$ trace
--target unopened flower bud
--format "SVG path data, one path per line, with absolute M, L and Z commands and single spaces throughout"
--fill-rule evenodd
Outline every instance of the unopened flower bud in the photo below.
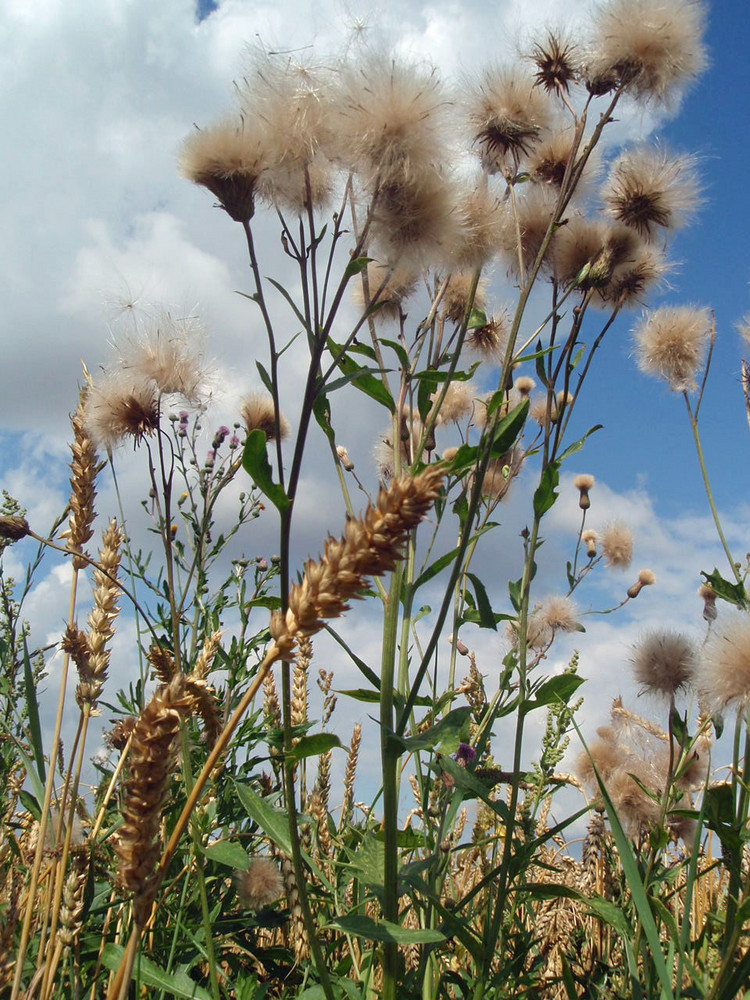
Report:
M 590 508 L 590 504 L 589 491 L 593 488 L 595 481 L 594 476 L 589 474 L 579 474 L 574 479 L 574 485 L 579 491 L 579 509 L 586 510 Z
M 706 584 L 701 584 L 698 590 L 698 595 L 704 600 L 703 617 L 709 623 L 714 621 L 717 617 L 716 602 L 716 595 L 712 588 Z
M 598 537 L 596 532 L 592 529 L 588 529 L 581 534 L 581 539 L 586 546 L 586 553 L 588 558 L 593 559 L 597 554 L 596 542 Z
M 349 456 L 346 447 L 342 446 L 337 446 L 336 451 L 338 458 L 346 472 L 350 472 L 354 470 L 354 465 Z
M 643 587 L 651 585 L 657 581 L 655 575 L 650 569 L 643 569 L 639 571 L 637 581 L 627 591 L 627 597 L 632 598 L 637 597 Z
M 468 655 L 469 651 L 468 647 L 458 638 L 454 638 L 453 634 L 448 636 L 448 641 L 451 645 L 455 645 L 456 650 L 460 655 L 464 656 Z

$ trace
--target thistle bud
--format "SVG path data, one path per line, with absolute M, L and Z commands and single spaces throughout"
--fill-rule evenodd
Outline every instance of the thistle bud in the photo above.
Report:
M 590 507 L 590 502 L 589 491 L 592 489 L 595 482 L 594 476 L 589 474 L 579 474 L 574 479 L 574 485 L 579 491 L 579 508 L 587 511 Z
M 627 591 L 627 596 L 632 599 L 636 598 L 644 586 L 648 586 L 653 584 L 657 581 L 655 575 L 650 569 L 643 569 L 639 571 L 637 580 Z

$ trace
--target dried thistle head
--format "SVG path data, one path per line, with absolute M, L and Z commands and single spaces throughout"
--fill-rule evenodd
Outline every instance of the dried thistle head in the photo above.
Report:
M 486 324 L 469 329 L 465 342 L 466 347 L 475 354 L 492 364 L 498 364 L 502 361 L 507 345 L 509 332 L 508 313 L 500 312 L 491 317 Z
M 160 406 L 158 391 L 154 382 L 120 369 L 105 372 L 101 379 L 93 384 L 86 399 L 84 424 L 85 432 L 95 445 L 111 451 L 120 443 L 129 438 L 137 445 L 146 437 L 152 436 L 159 428 Z
M 703 38 L 705 23 L 705 7 L 701 0 L 609 0 L 598 7 L 592 23 L 585 72 L 586 85 L 593 94 L 602 94 L 621 86 L 636 98 L 657 102 L 668 103 L 706 67 L 707 59 Z
M 568 39 L 559 34 L 550 31 L 544 41 L 535 43 L 532 50 L 532 58 L 537 68 L 535 75 L 537 85 L 544 88 L 548 93 L 569 93 L 570 86 L 577 78 L 579 71 L 577 52 L 574 44 Z
M 472 272 L 460 271 L 450 275 L 447 288 L 441 301 L 443 317 L 456 323 L 461 323 L 464 319 L 469 302 L 469 298 L 474 282 Z M 471 304 L 473 309 L 484 310 L 486 297 L 486 282 L 480 280 L 476 286 Z
M 148 324 L 139 330 L 137 336 L 118 345 L 119 367 L 137 377 L 154 383 L 159 395 L 179 395 L 191 404 L 198 405 L 206 391 L 208 374 L 204 361 L 202 349 L 205 331 L 196 316 L 174 317 L 165 311 Z
M 595 483 L 595 476 L 588 474 L 580 474 L 574 477 L 573 484 L 575 488 L 579 491 L 579 509 L 586 510 L 590 508 L 590 503 L 589 492 L 593 487 Z
M 218 200 L 221 206 L 234 221 L 246 223 L 254 216 L 257 182 L 269 165 L 270 159 L 262 123 L 254 116 L 241 116 L 239 120 L 222 122 L 203 130 L 197 129 L 184 141 L 177 166 L 181 175 L 194 183 L 207 188 Z
M 628 568 L 632 560 L 633 550 L 633 534 L 629 527 L 622 522 L 616 521 L 606 526 L 600 535 L 600 544 L 606 565 L 615 568 Z
M 507 202 L 501 201 L 490 187 L 485 174 L 481 174 L 475 181 L 459 191 L 455 211 L 458 222 L 458 228 L 453 253 L 453 259 L 458 267 L 471 270 L 485 265 L 496 256 L 508 223 L 509 206 Z
M 656 583 L 656 577 L 652 570 L 646 568 L 639 571 L 637 580 L 627 591 L 628 598 L 635 599 L 644 587 L 652 585 Z
M 468 116 L 474 144 L 478 151 L 482 165 L 488 173 L 505 173 L 509 170 L 515 171 L 521 159 L 530 152 L 551 120 L 551 105 L 547 93 L 535 87 L 535 80 L 519 67 L 507 69 L 495 68 L 486 71 L 469 99 Z
M 722 713 L 730 706 L 746 710 L 750 702 L 750 618 L 745 614 L 737 614 L 715 625 L 704 647 L 701 669 L 697 672 L 694 683 L 699 693 L 702 705 L 714 714 Z
M 261 393 L 253 393 L 242 402 L 240 412 L 248 435 L 254 430 L 262 430 L 268 440 L 275 440 L 278 435 L 282 441 L 289 436 L 289 424 L 283 414 L 279 413 L 279 422 L 277 427 L 275 412 L 273 401 L 269 395 Z
M 713 331 L 713 319 L 709 310 L 692 307 L 663 307 L 645 314 L 634 330 L 637 364 L 642 372 L 664 379 L 672 391 L 690 391 L 696 388 L 698 375 L 703 365 Z
M 608 213 L 616 220 L 634 229 L 642 236 L 650 240 L 663 230 L 670 231 L 683 225 L 700 204 L 695 158 L 688 155 L 677 155 L 662 146 L 643 146 L 624 151 L 612 164 L 602 195 Z
M 353 285 L 353 297 L 358 307 L 371 309 L 374 320 L 385 319 L 398 319 L 406 301 L 416 288 L 418 275 L 412 268 L 398 264 L 391 265 L 372 260 L 368 263 L 366 271 L 367 285 L 367 294 L 365 294 L 364 283 L 359 281 Z
M 631 660 L 636 681 L 646 690 L 654 694 L 664 695 L 670 698 L 690 683 L 698 668 L 698 655 L 694 643 L 687 637 L 671 630 L 660 630 L 648 633 L 642 637 L 633 649 Z
M 235 883 L 241 904 L 248 909 L 259 910 L 267 907 L 278 899 L 284 888 L 284 880 L 278 865 L 273 859 L 264 857 L 256 857 L 251 861 L 247 871 L 239 871 L 235 873 Z

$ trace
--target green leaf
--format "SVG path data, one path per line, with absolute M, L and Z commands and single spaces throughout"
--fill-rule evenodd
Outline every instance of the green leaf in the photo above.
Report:
M 284 512 L 290 506 L 290 501 L 282 487 L 273 481 L 272 470 L 266 453 L 266 437 L 263 431 L 255 428 L 248 436 L 243 451 L 242 463 L 243 467 L 266 497 L 275 505 L 280 512 Z
M 451 753 L 457 749 L 462 731 L 468 726 L 471 710 L 470 706 L 463 706 L 452 711 L 432 727 L 423 733 L 410 737 L 391 737 L 402 746 L 404 752 L 412 752 L 416 750 L 440 748 L 446 753 Z
M 38 705 L 34 680 L 25 636 L 23 646 L 23 657 L 25 692 L 30 740 L 38 775 L 43 784 L 46 779 L 46 773 Z
M 362 272 L 367 266 L 367 264 L 373 259 L 366 256 L 361 256 L 350 260 L 344 272 L 344 280 L 348 279 Z
M 197 1000 L 211 1000 L 211 994 L 195 982 L 183 971 L 169 973 L 144 956 L 140 954 L 135 961 L 132 978 L 138 978 L 144 985 L 161 990 L 172 996 Z M 101 957 L 102 964 L 111 971 L 117 971 L 124 957 L 125 947 L 108 942 L 104 948 Z
M 319 733 L 301 737 L 286 757 L 288 761 L 297 762 L 302 759 L 313 756 L 318 756 L 334 748 L 341 748 L 342 744 L 338 736 L 332 733 Z
M 588 430 L 585 435 L 567 447 L 558 458 L 558 462 L 561 463 L 568 457 L 581 451 L 587 438 L 598 430 L 602 428 L 603 425 L 597 424 Z
M 478 623 L 481 628 L 489 628 L 497 631 L 495 615 L 493 611 L 485 588 L 482 582 L 475 574 L 467 572 L 467 577 L 473 585 L 477 603 L 477 609 L 479 613 Z
M 331 422 L 331 411 L 329 401 L 324 391 L 320 390 L 316 395 L 313 404 L 313 413 L 318 424 L 321 428 L 331 444 L 335 443 L 335 434 Z
M 713 573 L 709 574 L 703 571 L 701 573 L 707 583 L 718 597 L 740 608 L 745 609 L 748 605 L 748 596 L 744 586 L 739 583 L 732 583 L 722 578 L 717 568 L 714 568 Z
M 542 517 L 554 504 L 557 498 L 556 489 L 559 483 L 559 459 L 548 465 L 544 471 L 541 478 L 540 483 L 535 492 L 534 497 L 534 512 L 537 517 Z
M 355 937 L 387 943 L 395 943 L 403 945 L 440 943 L 446 940 L 446 935 L 436 929 L 407 929 L 385 920 L 376 920 L 366 916 L 351 915 L 340 917 L 333 921 L 329 925 Z
M 273 386 L 270 374 L 261 362 L 256 360 L 256 368 L 265 387 L 272 396 L 273 394 Z
M 382 380 L 376 377 L 370 369 L 359 365 L 345 353 L 341 354 L 342 348 L 329 338 L 328 343 L 328 348 L 332 355 L 337 359 L 336 363 L 344 376 L 344 380 L 338 380 L 328 386 L 329 391 L 333 388 L 349 382 L 362 392 L 394 413 L 396 408 L 395 403 L 387 387 Z
M 260 797 L 246 784 L 235 781 L 234 784 L 239 798 L 247 814 L 284 853 L 291 856 L 292 852 L 287 813 L 283 810 L 275 808 L 265 799 Z
M 523 428 L 528 414 L 529 404 L 527 400 L 517 406 L 501 420 L 495 431 L 491 453 L 493 457 L 502 457 L 512 448 Z
M 406 371 L 410 370 L 410 362 L 408 354 L 404 347 L 398 342 L 388 339 L 383 338 L 380 342 L 383 345 L 390 347 L 396 354 L 399 360 L 402 369 Z
M 481 328 L 487 325 L 487 316 L 483 310 L 476 308 L 472 308 L 470 314 L 467 326 L 467 330 L 471 330 Z
M 575 691 L 584 683 L 584 679 L 572 673 L 564 673 L 551 677 L 543 682 L 536 691 L 533 699 L 522 704 L 523 711 L 528 712 L 543 706 L 558 702 L 567 703 Z
M 229 841 L 221 841 L 209 845 L 203 849 L 203 853 L 207 859 L 237 870 L 246 871 L 250 864 L 250 859 L 246 851 L 237 842 Z

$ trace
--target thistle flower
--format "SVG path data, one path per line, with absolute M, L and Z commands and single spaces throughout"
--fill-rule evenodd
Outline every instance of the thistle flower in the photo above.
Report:
M 691 391 L 696 389 L 698 373 L 701 369 L 713 332 L 713 320 L 709 310 L 690 307 L 663 307 L 644 315 L 634 330 L 637 364 L 642 372 L 664 379 L 673 391 Z
M 646 690 L 654 694 L 665 695 L 670 698 L 689 684 L 697 669 L 698 657 L 694 643 L 686 637 L 673 631 L 662 630 L 649 633 L 642 637 L 634 648 L 631 658 L 635 679 Z
M 615 264 L 608 283 L 598 289 L 598 296 L 602 304 L 617 304 L 629 308 L 643 301 L 644 293 L 659 286 L 672 268 L 666 258 L 664 251 L 659 247 L 640 242 L 625 260 Z
M 377 54 L 343 71 L 336 107 L 337 158 L 362 175 L 369 187 L 398 185 L 425 166 L 434 166 L 441 161 L 445 145 L 445 98 L 435 70 L 422 71 L 418 67 Z
M 632 560 L 633 550 L 633 536 L 631 531 L 624 523 L 617 521 L 606 526 L 600 537 L 602 551 L 606 565 L 615 568 L 628 568 Z
M 581 537 L 582 542 L 586 545 L 586 554 L 589 559 L 592 559 L 596 557 L 597 551 L 596 545 L 599 535 L 594 529 L 588 529 L 582 532 Z
M 284 880 L 277 864 L 272 858 L 258 857 L 251 861 L 247 870 L 235 872 L 235 883 L 241 904 L 248 909 L 260 910 L 268 906 L 279 898 L 284 888 Z
M 103 377 L 91 386 L 85 405 L 84 430 L 94 444 L 110 452 L 126 438 L 132 438 L 136 446 L 147 436 L 151 436 L 159 427 L 160 408 L 158 392 L 153 380 L 136 377 L 123 370 L 104 372 Z
M 504 69 L 497 68 L 486 71 L 469 100 L 468 115 L 474 143 L 478 150 L 482 166 L 490 174 L 516 169 L 522 157 L 528 154 L 551 120 L 551 105 L 548 95 L 542 90 L 535 88 L 533 78 L 519 68 Z
M 632 599 L 636 598 L 644 586 L 649 586 L 655 584 L 656 580 L 655 574 L 649 569 L 643 569 L 639 571 L 637 580 L 627 591 L 627 596 Z
M 556 193 L 546 186 L 526 185 L 527 190 L 516 198 L 516 209 L 520 234 L 520 250 L 515 222 L 509 214 L 509 224 L 504 233 L 500 249 L 504 260 L 512 273 L 519 275 L 522 269 L 524 273 L 528 272 L 534 263 L 542 247 L 555 215 L 557 200 Z
M 462 381 L 452 381 L 448 387 L 438 413 L 438 419 L 442 422 L 450 422 L 459 423 L 471 415 L 476 392 L 474 385 L 470 382 Z M 433 395 L 433 406 L 442 391 L 439 387 Z
M 453 259 L 458 267 L 472 270 L 485 265 L 496 255 L 502 240 L 502 235 L 508 226 L 509 204 L 505 201 L 500 201 L 488 185 L 486 175 L 482 174 L 476 181 L 467 188 L 459 190 L 455 211 L 458 227 L 453 253 Z
M 473 272 L 456 272 L 450 276 L 447 288 L 441 302 L 443 315 L 446 319 L 460 324 L 464 319 L 469 300 L 469 296 L 473 283 Z M 486 290 L 486 282 L 480 280 L 476 287 L 471 307 L 478 310 L 483 310 L 485 306 Z
M 328 73 L 318 67 L 291 60 L 283 60 L 258 51 L 252 54 L 251 65 L 239 88 L 238 95 L 243 120 L 259 122 L 262 129 L 267 168 L 258 177 L 258 193 L 270 203 L 283 205 L 297 212 L 325 205 L 332 191 L 332 169 L 325 155 L 333 140 L 332 109 L 333 93 Z
M 613 164 L 603 190 L 602 195 L 607 210 L 614 219 L 634 229 L 647 239 L 653 239 L 658 229 L 673 230 L 682 225 L 699 204 L 699 187 L 697 179 L 695 158 L 687 155 L 675 155 L 665 148 L 644 146 L 622 152 Z
M 271 397 L 261 393 L 254 393 L 246 398 L 241 404 L 240 413 L 248 434 L 257 429 L 262 430 L 268 440 L 275 440 L 278 432 L 281 441 L 289 436 L 289 424 L 285 417 L 280 412 L 278 428 L 276 423 L 274 405 Z
M 519 376 L 514 382 L 514 388 L 522 399 L 527 399 L 536 386 L 536 384 L 533 379 L 527 376 Z
M 567 94 L 579 71 L 575 46 L 567 39 L 550 31 L 545 41 L 536 43 L 532 50 L 532 58 L 537 67 L 535 75 L 537 85 L 543 87 L 548 93 L 557 92 Z
M 353 285 L 353 298 L 360 309 L 373 308 L 373 319 L 398 319 L 401 314 L 405 300 L 414 292 L 417 282 L 417 273 L 407 266 L 385 264 L 373 260 L 368 263 L 366 271 L 367 283 L 367 299 L 365 295 L 364 282 L 358 282 Z
M 194 183 L 205 187 L 215 195 L 222 207 L 234 221 L 247 222 L 254 216 L 257 182 L 270 163 L 262 127 L 256 118 L 249 117 L 234 121 L 227 121 L 193 133 L 184 141 L 179 157 L 178 168 L 181 175 Z
M 750 617 L 738 614 L 715 626 L 704 647 L 702 665 L 694 680 L 702 702 L 715 715 L 732 706 L 746 711 L 750 705 Z
M 704 30 L 704 4 L 698 0 L 611 0 L 600 6 L 595 16 L 585 74 L 588 88 L 594 94 L 604 93 L 619 86 L 623 87 L 635 97 L 667 103 L 706 67 L 707 60 L 702 38 Z
M 280 658 L 290 659 L 300 638 L 313 635 L 322 628 L 325 620 L 339 616 L 348 609 L 348 601 L 355 599 L 366 584 L 366 577 L 381 575 L 391 570 L 401 556 L 402 547 L 410 531 L 417 527 L 439 492 L 444 473 L 441 467 L 429 466 L 415 477 L 405 476 L 393 481 L 388 490 L 381 490 L 375 506 L 369 506 L 362 518 L 348 520 L 343 537 L 336 539 L 330 537 L 325 544 L 323 556 L 317 561 L 308 560 L 301 583 L 291 586 L 287 612 L 272 612 L 270 628 L 271 635 Z
M 372 232 L 375 245 L 389 259 L 397 261 L 405 267 L 415 269 L 449 263 L 460 241 L 460 219 L 456 211 L 457 193 L 447 175 L 429 164 L 411 172 L 397 181 L 380 187 L 372 219 Z
M 574 487 L 579 491 L 579 509 L 586 510 L 590 508 L 590 503 L 589 492 L 593 487 L 595 483 L 595 479 L 593 475 L 587 474 L 579 474 L 574 478 L 573 483 Z
M 497 364 L 502 360 L 507 344 L 509 330 L 507 313 L 501 313 L 490 318 L 483 326 L 470 328 L 464 343 L 469 350 L 491 363 Z
M 197 404 L 205 391 L 207 370 L 202 357 L 201 344 L 204 330 L 194 317 L 175 319 L 165 312 L 152 325 L 141 331 L 136 339 L 119 346 L 119 365 L 124 372 L 132 372 L 134 376 L 154 383 L 160 395 L 178 394 L 192 404 Z

